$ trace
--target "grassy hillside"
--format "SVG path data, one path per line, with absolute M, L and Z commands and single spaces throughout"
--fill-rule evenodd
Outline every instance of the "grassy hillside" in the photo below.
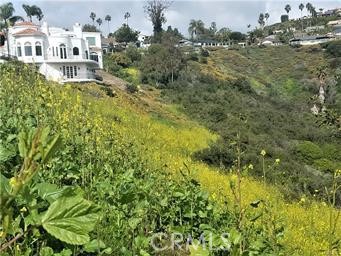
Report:
M 252 174 L 262 179 L 264 173 L 259 153 L 265 148 L 268 168 L 267 177 L 268 181 L 279 186 L 288 198 L 299 198 L 304 195 L 309 195 L 320 198 L 324 197 L 323 187 L 330 183 L 334 171 L 341 166 L 340 149 L 340 133 L 335 129 L 330 129 L 319 124 L 319 119 L 312 114 L 310 109 L 313 105 L 312 99 L 318 92 L 319 85 L 316 74 L 319 67 L 329 66 L 330 58 L 318 47 L 293 49 L 289 47 L 272 47 L 264 49 L 250 48 L 237 51 L 221 50 L 211 51 L 207 64 L 191 62 L 188 73 L 167 89 L 163 90 L 163 95 L 168 101 L 181 105 L 183 111 L 221 136 L 221 138 L 209 148 L 199 152 L 195 156 L 199 159 L 227 170 L 233 165 L 236 158 L 236 153 L 231 143 L 236 140 L 236 135 L 240 133 L 243 152 L 242 160 L 244 164 L 252 163 L 256 164 Z M 326 88 L 326 100 L 328 108 L 339 110 L 341 105 L 341 85 L 332 79 L 334 71 L 330 68 L 327 72 L 330 77 L 326 83 L 330 83 Z M 271 163 L 278 159 L 283 162 L 278 169 L 274 169 Z M 340 202 L 340 194 L 337 201 Z
M 190 235 L 197 240 L 201 233 L 213 231 L 214 235 L 230 232 L 229 243 L 232 255 L 247 254 L 274 255 L 325 255 L 327 251 L 337 256 L 337 239 L 341 236 L 339 212 L 327 203 L 318 202 L 304 196 L 291 202 L 273 185 L 250 177 L 258 163 L 260 150 L 265 149 L 268 153 L 267 144 L 260 144 L 259 150 L 255 151 L 257 161 L 232 165 L 227 171 L 207 165 L 193 156 L 218 140 L 220 136 L 185 116 L 181 105 L 165 104 L 159 101 L 160 91 L 149 87 L 143 88 L 142 92 L 132 95 L 116 89 L 116 97 L 110 97 L 107 92 L 112 89 L 92 84 L 60 86 L 43 80 L 29 68 L 7 65 L 0 68 L 0 102 L 2 107 L 0 111 L 0 155 L 1 185 L 16 187 L 17 176 L 22 165 L 23 152 L 16 147 L 21 137 L 16 135 L 24 131 L 30 131 L 36 127 L 49 126 L 53 135 L 60 135 L 63 142 L 53 158 L 47 163 L 42 163 L 39 172 L 30 183 L 24 184 L 27 189 L 18 194 L 11 205 L 13 218 L 7 231 L 2 223 L 1 243 L 7 243 L 19 234 L 24 234 L 6 248 L 5 255 L 56 255 L 63 250 L 64 255 L 154 255 L 155 251 L 150 246 L 152 235 L 158 232 L 170 233 L 176 231 Z M 47 197 L 41 190 L 39 184 L 45 184 L 46 188 L 55 186 L 60 189 L 70 186 L 82 190 L 79 195 L 95 203 L 100 208 L 97 213 L 100 219 L 87 240 L 82 236 L 82 242 L 72 244 L 74 236 L 66 237 L 49 229 L 35 228 L 41 223 L 34 218 L 44 213 L 50 204 L 61 199 Z M 200 66 L 204 70 L 213 69 L 223 76 L 226 69 L 209 64 Z M 221 84 L 215 92 L 229 99 L 229 94 L 219 87 L 227 85 Z M 238 150 L 240 143 L 235 137 L 231 150 Z M 188 255 L 189 251 L 178 248 L 176 254 Z M 204 93 L 207 83 L 216 80 L 201 80 Z M 69 225 L 55 227 L 65 233 Z M 235 65 L 231 65 L 231 69 L 226 71 L 232 77 Z M 174 255 L 174 252 L 164 251 L 159 255 Z M 172 96 L 180 97 L 174 88 Z M 210 124 L 209 120 L 201 120 L 204 125 Z M 212 255 L 225 255 L 221 250 Z M 219 239 L 215 238 L 214 245 L 219 246 Z M 200 121 L 194 112 L 187 112 Z M 158 242 L 167 244 L 169 240 L 165 239 Z M 266 104 L 271 107 L 271 101 L 267 99 Z M 194 101 L 193 106 L 203 108 Z M 192 255 L 197 255 L 191 246 Z M 235 93 L 239 88 L 227 92 Z M 287 160 L 281 157 L 281 164 Z M 201 93 L 199 86 L 194 89 Z M 201 254 L 208 255 L 207 251 Z

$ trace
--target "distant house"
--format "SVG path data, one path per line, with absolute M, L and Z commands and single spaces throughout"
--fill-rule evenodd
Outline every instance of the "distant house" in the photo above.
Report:
M 333 35 L 336 37 L 340 38 L 341 36 L 341 27 L 337 27 L 339 28 L 335 28 L 333 32 Z
M 282 34 L 285 32 L 282 30 L 274 30 L 273 33 L 275 35 Z
M 332 20 L 334 21 L 330 21 L 326 24 L 329 26 L 341 26 L 341 20 Z
M 277 39 L 275 35 L 272 35 L 265 37 L 261 42 L 260 44 L 266 46 L 277 46 L 281 45 L 281 42 Z
M 335 14 L 335 10 L 328 10 L 326 11 L 321 15 L 326 17 L 331 16 Z
M 227 42 L 220 42 L 215 40 L 209 39 L 201 39 L 203 40 L 199 40 L 193 43 L 194 46 L 197 47 L 228 47 L 229 45 L 229 43 Z
M 185 39 L 183 39 L 179 41 L 178 44 L 179 47 L 192 46 L 193 46 L 193 42 L 190 41 Z
M 305 32 L 310 33 L 318 31 L 325 29 L 325 26 L 321 25 L 322 26 L 312 26 L 305 28 Z
M 138 39 L 138 43 L 139 47 L 143 48 L 147 48 L 145 49 L 149 48 L 150 44 L 151 46 L 150 41 L 150 36 L 141 34 L 139 34 Z
M 289 44 L 293 46 L 296 45 L 300 45 L 304 46 L 313 45 L 319 44 L 335 40 L 335 38 L 334 36 L 322 35 L 319 35 L 315 36 L 307 36 L 298 38 L 294 38 L 289 41 Z

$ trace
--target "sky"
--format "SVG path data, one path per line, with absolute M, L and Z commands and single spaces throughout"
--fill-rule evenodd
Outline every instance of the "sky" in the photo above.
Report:
M 188 36 L 188 25 L 191 19 L 201 19 L 208 28 L 213 20 L 217 25 L 218 29 L 222 27 L 227 27 L 234 31 L 247 32 L 247 24 L 251 24 L 252 28 L 256 28 L 259 14 L 268 12 L 270 16 L 268 23 L 275 23 L 280 21 L 280 16 L 285 13 L 284 8 L 286 4 L 291 4 L 292 10 L 289 14 L 290 18 L 298 18 L 301 14 L 298 7 L 301 2 L 305 3 L 309 1 L 278 0 L 265 0 L 261 1 L 249 0 L 230 1 L 204 0 L 194 1 L 174 0 L 166 14 L 167 22 L 164 26 L 165 29 L 170 24 L 173 28 L 177 27 L 183 35 Z M 51 26 L 71 28 L 73 24 L 77 22 L 82 24 L 91 23 L 90 12 L 93 12 L 104 21 L 104 18 L 108 13 L 112 18 L 109 28 L 107 23 L 103 22 L 101 29 L 105 36 L 109 31 L 113 32 L 125 22 L 124 17 L 124 12 L 130 12 L 131 16 L 129 20 L 129 25 L 143 34 L 148 35 L 152 33 L 152 26 L 145 13 L 143 7 L 147 1 L 137 0 L 102 0 L 98 1 L 94 0 L 73 0 L 69 1 L 61 0 L 12 0 L 16 11 L 14 15 L 19 15 L 26 18 L 25 13 L 22 8 L 22 4 L 34 4 L 40 7 L 44 14 L 44 19 Z M 341 0 L 322 0 L 316 1 L 312 0 L 308 2 L 313 4 L 317 9 L 324 8 L 324 10 L 336 8 L 341 8 Z M 0 0 L 1 4 L 11 0 Z M 305 9 L 303 15 L 307 14 Z

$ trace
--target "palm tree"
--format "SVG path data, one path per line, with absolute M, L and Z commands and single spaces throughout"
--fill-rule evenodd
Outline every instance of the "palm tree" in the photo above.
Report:
M 312 8 L 313 8 L 313 7 L 311 3 L 307 3 L 306 6 L 307 11 L 310 13 Z
M 32 22 L 32 16 L 34 16 L 34 8 L 33 10 L 32 6 L 24 4 L 22 6 L 25 12 L 27 17 L 29 18 L 30 22 Z
M 265 16 L 262 12 L 259 16 L 258 22 L 262 29 L 264 28 L 265 23 L 264 18 L 265 20 Z
M 109 24 L 111 20 L 111 16 L 110 15 L 106 15 L 105 17 L 105 21 L 107 21 L 108 25 L 108 35 L 110 32 L 110 28 Z
M 264 17 L 266 21 L 266 24 L 268 20 L 270 16 L 270 14 L 269 13 L 265 13 Z
M 285 10 L 287 13 L 289 17 L 289 12 L 291 11 L 291 7 L 288 3 L 285 7 Z
M 28 18 L 29 18 L 30 22 L 32 22 L 32 17 L 35 16 L 40 22 L 44 16 L 41 9 L 38 6 L 34 5 L 30 6 L 30 5 L 23 4 L 22 6 L 24 10 L 25 11 Z
M 128 20 L 131 16 L 132 15 L 128 12 L 127 11 L 124 15 L 124 19 L 126 20 L 127 27 L 128 25 Z
M 100 18 L 99 17 L 96 21 L 99 26 L 99 30 L 100 28 L 100 27 L 102 24 L 102 19 Z
M 39 22 L 40 23 L 44 16 L 42 11 L 39 7 L 37 10 L 37 11 L 36 15 L 35 15 Z
M 190 22 L 189 26 L 188 31 L 191 36 L 192 40 L 195 34 L 196 38 L 199 35 L 204 32 L 205 28 L 204 22 L 201 20 L 196 20 L 192 19 Z
M 93 22 L 93 24 L 94 26 L 96 15 L 94 12 L 91 12 L 90 17 Z
M 8 30 L 9 26 L 11 26 L 17 21 L 22 20 L 23 22 L 23 18 L 19 16 L 13 16 L 15 10 L 12 3 L 9 2 L 9 3 L 2 4 L 0 7 L 0 22 L 4 23 L 3 24 L 4 29 L 7 41 L 7 52 L 9 56 L 10 54 L 10 49 L 8 37 Z
M 302 2 L 299 6 L 299 8 L 301 12 L 301 18 L 302 32 L 303 30 L 303 11 L 304 7 L 305 7 L 303 3 Z

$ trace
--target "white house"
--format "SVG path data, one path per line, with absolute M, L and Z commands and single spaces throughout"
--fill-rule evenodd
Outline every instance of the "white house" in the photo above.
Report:
M 335 40 L 335 37 L 333 36 L 324 35 L 321 35 L 317 36 L 308 36 L 304 37 L 296 38 L 291 39 L 289 42 L 290 45 L 299 45 L 306 46 L 319 44 Z
M 99 32 L 82 32 L 81 25 L 77 23 L 73 26 L 73 30 L 69 31 L 61 28 L 49 27 L 45 21 L 41 27 L 30 22 L 20 22 L 9 28 L 8 38 L 10 49 L 9 54 L 7 51 L 7 42 L 0 49 L 0 56 L 5 55 L 16 56 L 18 60 L 27 63 L 36 65 L 40 73 L 44 75 L 47 79 L 63 83 L 66 82 L 73 82 L 96 81 L 95 69 L 103 68 L 101 42 L 101 36 Z
M 281 45 L 281 43 L 277 38 L 275 35 L 270 35 L 266 37 L 262 40 L 260 44 L 266 46 L 277 46 Z

